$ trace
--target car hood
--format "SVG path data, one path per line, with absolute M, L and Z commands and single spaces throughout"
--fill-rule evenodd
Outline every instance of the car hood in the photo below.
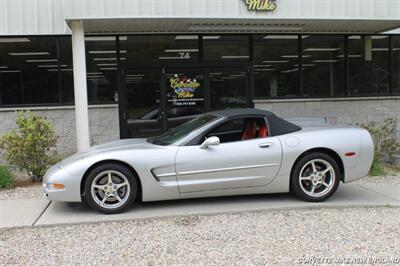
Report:
M 64 160 L 60 163 L 60 166 L 66 165 L 73 162 L 86 158 L 106 153 L 111 153 L 116 151 L 133 150 L 155 149 L 158 147 L 162 147 L 150 143 L 145 139 L 129 139 L 127 140 L 121 140 L 94 146 L 86 150 L 73 155 L 70 157 Z

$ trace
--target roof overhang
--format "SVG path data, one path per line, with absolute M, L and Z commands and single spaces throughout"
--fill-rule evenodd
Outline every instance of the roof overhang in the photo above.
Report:
M 179 33 L 269 33 L 328 33 L 332 34 L 337 33 L 363 34 L 380 33 L 395 29 L 400 27 L 400 20 L 370 19 L 285 19 L 263 18 L 263 19 L 251 17 L 247 18 L 215 18 L 169 17 L 122 17 L 118 18 L 82 18 L 66 19 L 68 26 L 72 20 L 82 20 L 84 25 L 85 33 L 90 34 L 107 34 L 118 33 L 122 34 Z

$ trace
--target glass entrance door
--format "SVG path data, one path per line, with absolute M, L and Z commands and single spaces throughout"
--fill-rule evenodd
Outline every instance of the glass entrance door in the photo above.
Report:
M 127 125 L 128 135 L 129 138 L 145 138 L 162 134 L 164 130 L 162 114 L 162 110 L 161 91 L 160 87 L 161 83 L 161 69 L 141 71 L 132 70 L 126 69 L 124 80 L 126 95 L 126 101 L 125 120 Z
M 166 88 L 166 109 L 167 129 L 174 128 L 192 119 L 205 112 L 205 78 L 203 70 L 191 70 L 175 69 L 167 69 L 165 76 L 166 80 L 165 84 Z
M 125 87 L 125 93 L 121 97 L 125 103 L 120 105 L 125 110 L 123 122 L 127 129 L 126 136 L 130 138 L 145 138 L 162 134 L 166 130 L 174 128 L 186 122 L 207 111 L 230 108 L 249 107 L 249 75 L 245 68 L 221 68 L 213 67 L 181 68 L 168 67 L 144 70 L 126 69 L 123 79 Z

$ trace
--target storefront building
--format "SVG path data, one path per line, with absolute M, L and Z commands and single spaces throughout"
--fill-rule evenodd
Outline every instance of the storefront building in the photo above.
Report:
M 201 113 L 222 108 L 253 107 L 270 110 L 283 117 L 335 124 L 355 124 L 370 121 L 381 121 L 386 117 L 400 118 L 400 35 L 390 31 L 400 27 L 400 2 L 388 0 L 269 0 L 128 0 L 107 1 L 103 0 L 69 1 L 53 0 L 2 0 L 0 4 L 0 133 L 15 127 L 14 110 L 24 109 L 33 110 L 53 120 L 59 137 L 59 152 L 66 155 L 86 148 L 90 145 L 123 138 L 146 137 L 159 134 L 188 120 Z

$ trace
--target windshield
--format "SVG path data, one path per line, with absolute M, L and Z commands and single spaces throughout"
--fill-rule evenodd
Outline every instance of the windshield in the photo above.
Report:
M 195 130 L 218 118 L 217 116 L 208 114 L 196 118 L 185 123 L 159 136 L 149 138 L 146 140 L 150 143 L 158 145 L 162 145 L 166 146 L 176 142 L 180 140 Z

